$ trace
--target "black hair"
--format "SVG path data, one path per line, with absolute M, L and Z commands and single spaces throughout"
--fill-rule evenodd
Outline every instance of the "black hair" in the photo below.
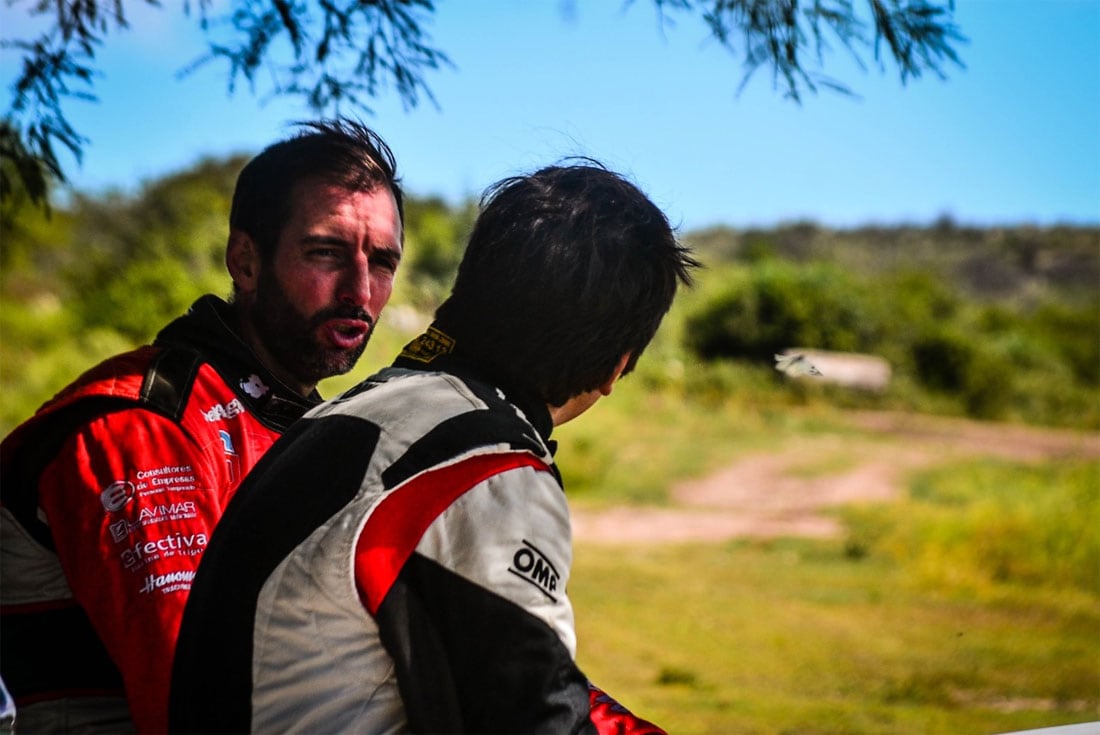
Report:
M 360 123 L 345 119 L 298 122 L 300 130 L 295 136 L 269 146 L 245 165 L 237 179 L 230 215 L 230 227 L 247 233 L 256 244 L 263 259 L 268 260 L 273 256 L 280 232 L 290 218 L 294 188 L 301 181 L 312 178 L 353 191 L 371 191 L 381 186 L 389 187 L 396 201 L 399 217 L 404 221 L 403 196 L 396 170 L 396 161 L 390 149 L 378 134 Z
M 690 270 L 700 265 L 677 240 L 665 214 L 633 184 L 590 158 L 499 181 L 486 192 L 452 291 L 435 315 L 441 329 L 456 338 L 456 347 L 505 384 L 525 391 L 550 405 L 559 406 L 575 395 L 598 388 L 612 376 L 621 356 L 631 353 L 626 372 L 632 370 L 671 305 L 679 283 L 691 284 Z

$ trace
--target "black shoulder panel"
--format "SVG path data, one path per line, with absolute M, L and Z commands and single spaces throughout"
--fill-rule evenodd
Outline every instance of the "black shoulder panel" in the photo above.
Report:
M 199 353 L 181 348 L 168 348 L 158 355 L 148 369 L 141 388 L 141 403 L 146 406 L 177 421 L 181 418 L 196 374 L 203 360 Z
M 186 733 L 249 732 L 251 723 L 253 628 L 259 594 L 271 573 L 295 547 L 356 496 L 379 439 L 379 427 L 355 417 L 334 416 L 297 421 L 262 457 L 228 505 L 207 548 L 189 596 L 179 636 L 173 670 L 170 709 L 170 731 Z
M 446 732 L 567 733 L 571 735 L 596 735 L 590 719 L 587 680 L 555 632 L 543 621 L 512 602 L 418 554 L 412 555 L 380 607 L 376 617 L 382 642 L 392 657 L 411 732 Z

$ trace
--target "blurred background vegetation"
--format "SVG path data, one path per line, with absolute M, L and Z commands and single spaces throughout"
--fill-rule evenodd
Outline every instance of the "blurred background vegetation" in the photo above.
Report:
M 722 227 L 680 234 L 707 263 L 695 289 L 680 298 L 638 373 L 648 389 L 703 400 L 790 404 L 822 402 L 843 407 L 888 408 L 1092 429 L 1100 427 L 1100 227 L 966 227 L 945 218 L 924 227 L 869 227 L 835 231 L 804 222 L 751 231 Z M 135 194 L 75 195 L 45 215 L 17 191 L 3 201 L 0 218 L 0 391 L 0 433 L 5 434 L 67 382 L 103 356 L 146 341 L 204 291 L 227 295 L 230 283 L 222 263 L 228 207 L 235 178 L 245 159 L 203 160 L 187 170 L 145 183 Z M 453 206 L 438 199 L 410 196 L 407 209 L 407 254 L 391 304 L 359 369 L 324 386 L 326 396 L 386 363 L 405 340 L 425 325 L 447 289 L 477 209 L 475 201 Z M 889 362 L 893 376 L 886 390 L 868 391 L 811 381 L 785 379 L 771 369 L 773 353 L 797 347 L 876 354 Z
M 630 707 L 677 733 L 991 733 L 1100 718 L 1097 632 L 1100 622 L 1100 459 L 1078 455 L 1032 461 L 953 456 L 908 475 L 900 498 L 836 509 L 844 533 L 829 539 L 735 539 L 727 542 L 607 547 L 578 542 L 571 592 L 577 611 L 581 666 Z M 968 227 L 944 218 L 928 225 L 833 230 L 805 222 L 751 230 L 722 227 L 681 234 L 706 264 L 695 288 L 681 296 L 637 369 L 590 415 L 555 432 L 571 504 L 588 509 L 625 504 L 668 505 L 675 481 L 705 475 L 749 453 L 774 450 L 806 436 L 839 436 L 847 449 L 834 456 L 808 457 L 809 471 L 828 474 L 852 464 L 867 441 L 886 457 L 905 442 L 847 422 L 850 409 L 921 413 L 1055 427 L 1092 436 L 1100 424 L 1100 227 Z M 74 194 L 45 214 L 16 191 L 0 205 L 0 431 L 3 436 L 60 388 L 102 358 L 147 340 L 205 291 L 227 296 L 231 287 L 222 262 L 232 184 L 245 159 L 207 160 L 128 193 Z M 413 195 L 406 202 L 406 254 L 395 293 L 356 371 L 325 382 L 321 392 L 329 397 L 387 363 L 427 322 L 446 292 L 477 210 L 475 200 L 458 205 Z M 814 378 L 791 379 L 772 369 L 773 353 L 799 347 L 875 355 L 889 362 L 892 379 L 881 389 L 847 387 Z

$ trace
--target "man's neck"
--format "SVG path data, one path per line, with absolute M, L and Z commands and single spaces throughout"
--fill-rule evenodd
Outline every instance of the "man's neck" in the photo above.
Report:
M 282 367 L 267 348 L 264 342 L 246 315 L 243 305 L 238 302 L 231 303 L 232 311 L 233 326 L 242 340 L 268 372 L 288 389 L 297 393 L 303 397 L 310 397 L 316 389 L 316 383 L 308 384 L 302 383 Z

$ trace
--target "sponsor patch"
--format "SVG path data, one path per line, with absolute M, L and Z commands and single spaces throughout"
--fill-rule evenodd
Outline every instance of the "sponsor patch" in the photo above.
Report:
M 453 352 L 455 344 L 454 339 L 434 327 L 428 327 L 427 331 L 405 346 L 400 356 L 428 364 L 438 356 Z
M 156 540 L 140 541 L 125 549 L 121 552 L 120 557 L 124 567 L 131 571 L 136 571 L 149 563 L 159 559 L 177 556 L 198 556 L 205 548 L 209 539 L 205 533 L 186 534 L 182 533 L 174 533 Z
M 244 413 L 244 408 L 239 399 L 235 398 L 226 404 L 217 403 L 202 413 L 206 421 L 211 423 L 221 420 L 230 420 Z
M 265 395 L 269 390 L 258 375 L 252 373 L 247 380 L 242 379 L 239 384 L 240 388 L 248 395 L 257 399 Z
M 118 511 L 131 501 L 135 497 L 136 491 L 134 484 L 127 481 L 122 480 L 114 482 L 103 489 L 100 494 L 100 499 L 105 511 L 111 513 Z
M 223 445 L 227 473 L 232 483 L 236 484 L 240 476 L 239 467 L 240 462 L 232 437 L 228 431 L 223 430 L 219 430 L 219 437 Z
M 226 455 L 235 455 L 236 451 L 233 442 L 232 437 L 228 431 L 223 430 L 219 430 L 218 434 L 223 446 L 223 450 Z
M 115 543 L 120 543 L 127 539 L 134 530 L 167 521 L 191 520 L 199 517 L 195 501 L 183 501 L 171 503 L 163 503 L 140 508 L 137 520 L 133 521 L 123 518 L 108 525 L 112 539 Z
M 139 591 L 142 594 L 149 594 L 155 592 L 167 593 L 173 591 L 190 589 L 196 571 L 191 570 L 182 570 L 159 575 L 150 574 L 146 576 Z
M 197 512 L 195 501 L 183 501 L 174 503 L 154 505 L 140 509 L 139 520 L 144 525 L 169 520 L 184 520 L 196 518 Z
M 167 465 L 152 469 L 139 471 L 136 475 L 138 482 L 137 489 L 142 496 L 146 496 L 161 493 L 167 491 L 188 491 L 197 489 L 196 478 L 192 467 L 188 465 Z
M 540 590 L 545 596 L 553 602 L 557 602 L 558 587 L 560 576 L 548 557 L 530 542 L 523 540 L 523 546 L 516 550 L 513 555 L 512 562 L 508 569 L 509 572 Z
M 113 541 L 117 543 L 121 542 L 129 536 L 132 526 L 127 519 L 121 519 L 108 525 Z

